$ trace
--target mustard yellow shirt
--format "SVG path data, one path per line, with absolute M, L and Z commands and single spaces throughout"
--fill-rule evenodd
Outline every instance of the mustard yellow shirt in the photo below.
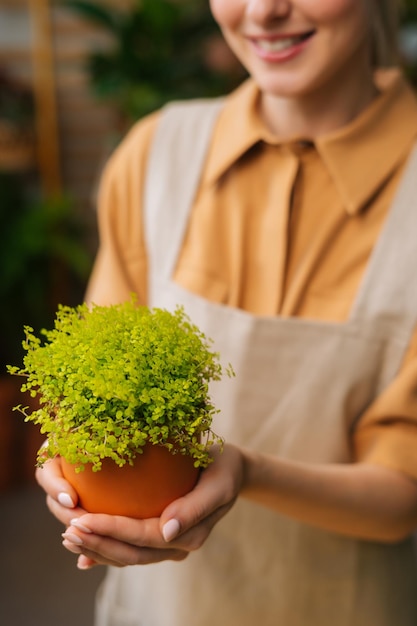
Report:
M 174 278 L 182 286 L 206 298 L 256 314 L 304 317 L 337 322 L 347 318 L 371 252 L 392 201 L 406 161 L 417 135 L 417 100 L 398 70 L 379 72 L 375 79 L 381 93 L 360 116 L 343 128 L 319 138 L 313 143 L 296 137 L 291 141 L 282 142 L 268 130 L 258 113 L 259 90 L 250 79 L 227 98 L 217 123 Z M 142 193 L 148 152 L 159 117 L 159 112 L 139 121 L 111 157 L 103 174 L 99 194 L 99 223 L 100 245 L 87 293 L 87 299 L 98 304 L 110 304 L 128 299 L 132 291 L 137 292 L 142 303 L 146 303 L 147 263 L 142 221 Z M 398 376 L 364 413 L 352 435 L 352 454 L 354 459 L 376 463 L 395 468 L 417 479 L 417 330 Z

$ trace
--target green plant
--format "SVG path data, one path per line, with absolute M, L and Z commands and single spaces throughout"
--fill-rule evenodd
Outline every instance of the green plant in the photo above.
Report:
M 59 306 L 53 330 L 42 330 L 46 341 L 35 335 L 30 327 L 26 327 L 24 346 L 26 352 L 22 368 L 9 366 L 9 372 L 27 377 L 21 389 L 39 397 L 40 408 L 30 413 L 23 407 L 17 407 L 26 415 L 26 419 L 41 425 L 41 432 L 47 434 L 49 445 L 39 451 L 38 460 L 41 465 L 45 459 L 59 455 L 82 469 L 89 462 L 94 470 L 100 470 L 102 459 L 110 458 L 120 466 L 132 461 L 146 443 L 161 445 L 176 453 L 191 455 L 196 467 L 205 467 L 210 461 L 209 449 L 213 442 L 222 442 L 210 429 L 213 415 L 216 411 L 209 397 L 208 382 L 221 379 L 222 367 L 205 336 L 189 319 L 181 307 L 171 313 L 162 309 L 138 306 L 133 296 L 129 302 L 109 307 L 80 305 L 74 308 Z

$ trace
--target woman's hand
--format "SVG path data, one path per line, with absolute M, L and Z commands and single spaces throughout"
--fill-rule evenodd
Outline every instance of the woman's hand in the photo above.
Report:
M 75 517 L 79 517 L 87 512 L 78 505 L 78 495 L 72 487 L 63 476 L 61 468 L 61 462 L 59 458 L 47 460 L 42 467 L 37 468 L 35 476 L 38 483 L 47 495 L 47 503 L 48 507 L 55 517 L 66 526 L 69 526 L 71 521 Z
M 95 564 L 119 566 L 154 563 L 165 560 L 182 560 L 204 543 L 215 525 L 232 507 L 242 487 L 244 478 L 244 468 L 243 457 L 238 448 L 226 444 L 223 452 L 213 448 L 214 462 L 203 471 L 195 488 L 188 494 L 172 503 L 165 509 L 160 518 L 141 520 L 116 516 L 79 513 L 79 509 L 73 508 L 72 522 L 64 534 L 64 545 L 69 551 L 81 555 L 78 562 L 78 567 L 85 569 Z M 54 477 L 50 475 L 40 483 L 51 494 L 48 499 L 48 505 L 53 514 L 65 523 L 68 517 L 57 497 L 60 489 L 66 488 L 56 466 L 53 467 Z M 69 492 L 70 497 L 76 497 L 74 493 Z
M 230 509 L 239 495 L 279 513 L 328 531 L 368 540 L 391 543 L 402 540 L 413 532 L 417 523 L 417 485 L 414 480 L 393 469 L 364 463 L 346 464 L 309 464 L 287 460 L 226 445 L 222 454 L 213 447 L 214 461 L 201 475 L 196 487 L 188 494 L 170 504 L 159 518 L 142 520 L 106 515 L 88 514 L 77 505 L 77 495 L 62 476 L 59 460 L 49 461 L 37 473 L 38 482 L 48 494 L 48 506 L 52 513 L 68 527 L 64 535 L 64 546 L 70 551 L 81 555 L 77 565 L 83 570 L 95 564 L 108 564 L 119 566 L 153 563 L 163 560 L 181 560 L 204 543 L 215 525 Z
M 78 495 L 69 483 L 64 479 L 61 469 L 61 463 L 59 458 L 48 460 L 42 467 L 37 469 L 35 476 L 38 483 L 47 494 L 47 504 L 49 509 L 54 516 L 67 527 L 69 527 L 72 519 L 77 518 L 85 514 L 85 510 L 78 506 Z M 86 569 L 97 564 L 93 560 L 85 558 L 81 564 L 82 567 Z

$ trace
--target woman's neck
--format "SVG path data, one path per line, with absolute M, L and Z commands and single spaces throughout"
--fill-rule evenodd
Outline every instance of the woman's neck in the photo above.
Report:
M 364 69 L 363 76 L 358 76 L 357 71 L 352 77 L 344 76 L 342 82 L 339 77 L 333 84 L 327 84 L 324 89 L 295 98 L 287 98 L 265 93 L 261 95 L 260 109 L 261 114 L 271 131 L 279 138 L 284 141 L 300 137 L 313 140 L 321 135 L 329 133 L 345 126 L 361 113 L 372 101 L 377 96 L 378 91 L 373 81 L 371 72 Z

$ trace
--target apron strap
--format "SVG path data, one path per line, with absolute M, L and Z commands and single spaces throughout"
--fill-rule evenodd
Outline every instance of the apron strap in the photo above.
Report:
M 411 153 L 392 205 L 376 245 L 372 253 L 353 307 L 351 313 L 351 320 L 371 321 L 377 317 L 404 336 L 409 337 L 413 331 L 417 320 L 417 281 L 416 277 L 417 259 L 417 145 Z
M 144 230 L 149 262 L 150 286 L 153 282 L 152 276 L 159 275 L 169 279 L 172 275 L 182 246 L 189 217 L 190 210 L 198 185 L 212 134 L 215 121 L 222 106 L 223 99 L 195 100 L 171 103 L 163 108 L 161 119 L 158 125 L 150 153 L 144 195 Z

